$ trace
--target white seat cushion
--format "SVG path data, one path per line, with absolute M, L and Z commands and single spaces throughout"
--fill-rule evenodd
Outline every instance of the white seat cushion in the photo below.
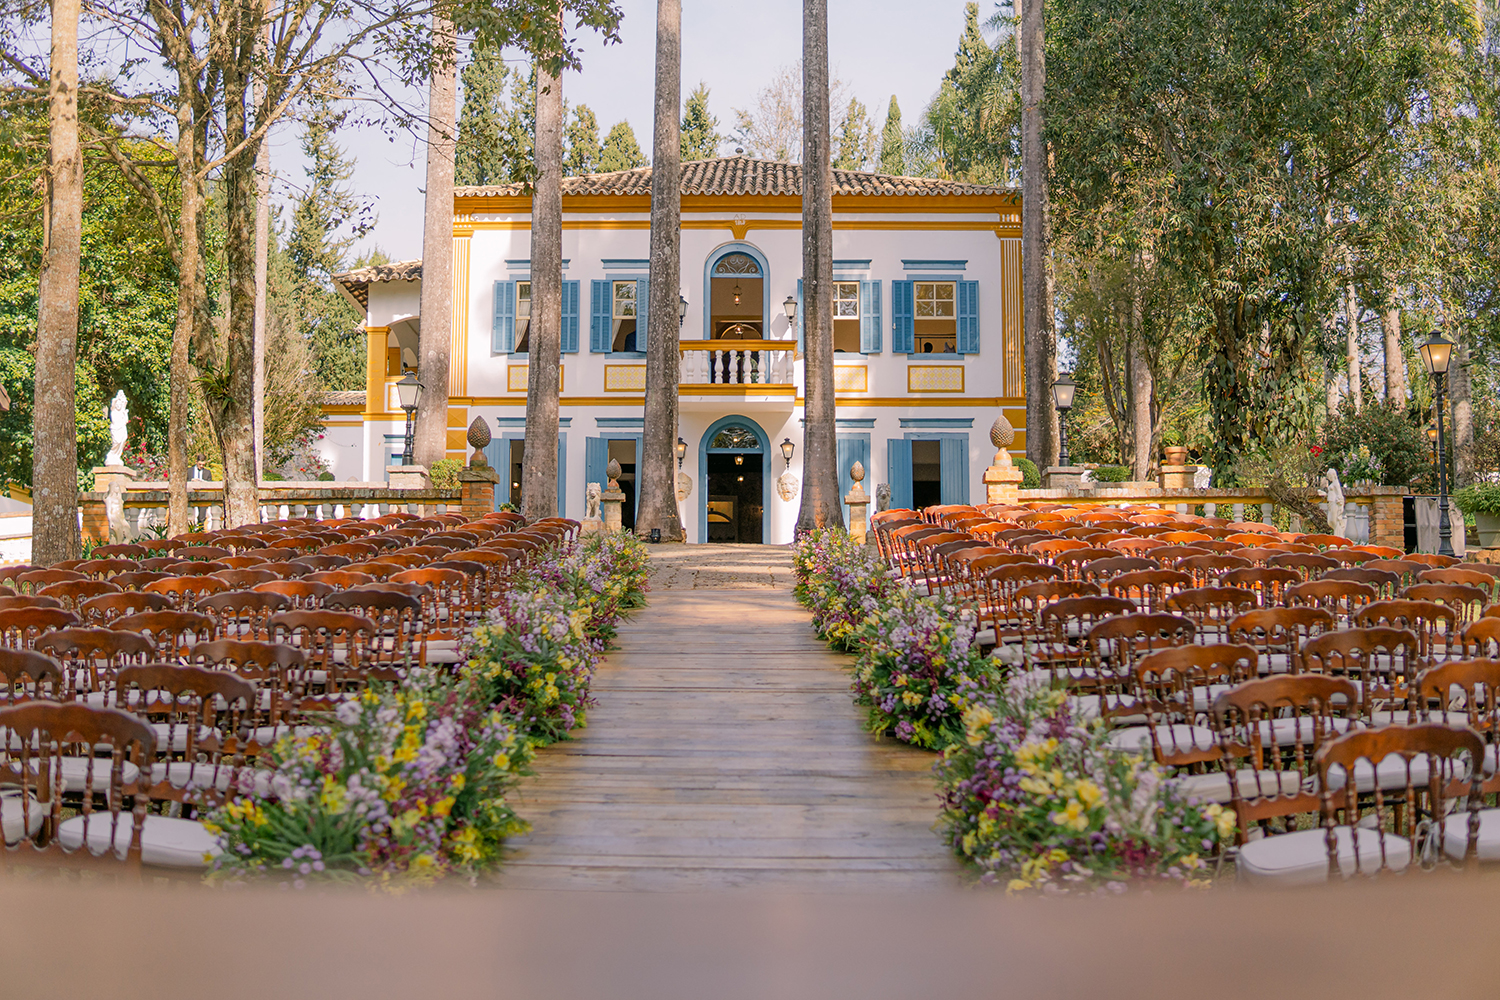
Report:
M 209 860 L 220 853 L 218 841 L 201 823 L 191 820 L 151 815 L 145 818 L 141 842 L 142 862 L 147 865 L 188 869 L 208 868 Z M 97 812 L 88 817 L 81 815 L 63 821 L 58 828 L 58 840 L 66 850 L 76 850 L 83 846 L 87 829 L 87 847 L 94 855 L 102 855 L 110 849 L 112 826 L 114 851 L 122 859 L 129 848 L 133 831 L 133 815 L 121 812 L 117 823 L 112 824 L 109 813 Z
M 1214 749 L 1219 744 L 1213 731 L 1205 727 L 1182 724 L 1174 724 L 1169 726 L 1157 726 L 1158 743 L 1164 752 L 1186 752 L 1190 750 L 1206 751 Z M 1107 740 L 1107 746 L 1113 750 L 1130 753 L 1149 753 L 1152 747 L 1151 736 L 1151 727 L 1143 725 L 1125 727 L 1111 732 Z
M 1319 828 L 1260 838 L 1240 847 L 1236 864 L 1238 877 L 1250 883 L 1298 886 L 1322 884 L 1328 877 L 1328 852 L 1325 829 Z M 1399 872 L 1410 863 L 1410 844 L 1406 839 L 1390 834 L 1383 837 L 1375 830 L 1360 829 L 1357 837 L 1359 869 L 1369 874 L 1380 867 L 1383 841 L 1386 866 Z M 1340 869 L 1345 878 L 1355 874 L 1355 839 L 1347 825 L 1336 828 Z
M 1280 718 L 1258 722 L 1260 740 L 1263 745 L 1290 746 L 1300 743 L 1310 746 L 1318 729 L 1313 718 L 1305 716 L 1293 718 Z M 1346 733 L 1351 728 L 1351 721 L 1345 718 L 1334 717 L 1321 720 L 1322 728 L 1322 737 L 1325 741 L 1334 735 Z
M 237 777 L 250 769 L 221 765 L 215 768 L 214 764 L 179 761 L 168 763 L 159 763 L 152 766 L 150 777 L 152 785 L 158 785 L 167 780 L 174 788 L 199 790 L 212 787 L 221 792 L 228 790 Z M 255 794 L 259 797 L 270 797 L 272 772 L 264 769 L 254 769 L 253 774 Z
M 1433 723 L 1454 726 L 1469 726 L 1469 715 L 1463 711 L 1444 711 L 1436 709 L 1431 709 L 1424 712 L 1417 712 L 1416 723 Z M 1407 725 L 1411 721 L 1406 708 L 1394 711 L 1374 711 L 1370 712 L 1372 724 L 1378 726 L 1393 724 Z
M 112 761 L 108 758 L 92 758 L 73 756 L 53 758 L 60 772 L 62 790 L 75 793 L 82 792 L 90 782 L 95 793 L 109 790 Z M 121 763 L 122 780 L 126 785 L 135 782 L 139 776 L 139 768 L 128 760 Z M 34 758 L 29 762 L 33 773 L 40 773 L 41 759 Z M 92 763 L 92 777 L 88 772 Z
M 1248 799 L 1297 794 L 1302 788 L 1302 775 L 1294 771 L 1279 772 L 1268 770 L 1256 771 L 1240 769 L 1235 772 L 1235 780 L 1241 799 Z M 1233 798 L 1228 772 L 1217 771 L 1201 774 L 1188 774 L 1170 778 L 1170 782 L 1180 788 L 1185 795 L 1202 803 L 1229 804 Z
M 35 836 L 41 828 L 47 814 L 34 797 L 16 788 L 0 789 L 0 829 L 6 842 L 12 844 L 19 842 L 23 835 L 23 822 L 26 836 Z
M 312 726 L 293 726 L 283 725 L 258 727 L 250 730 L 250 740 L 263 746 L 269 746 L 286 735 L 293 735 L 299 738 L 304 738 L 312 735 L 330 732 L 326 727 Z
M 1480 826 L 1477 844 L 1478 860 L 1486 862 L 1500 860 L 1500 809 L 1491 808 L 1478 811 Z M 1443 846 L 1445 853 L 1455 860 L 1462 860 L 1466 852 L 1468 839 L 1468 811 L 1460 810 L 1449 815 L 1443 822 Z
M 156 752 L 172 751 L 179 752 L 187 750 L 190 730 L 187 724 L 153 723 L 149 726 L 156 734 Z M 198 745 L 210 740 L 218 740 L 221 735 L 218 729 L 198 725 L 195 740 Z
M 1398 754 L 1391 754 L 1374 767 L 1366 760 L 1360 760 L 1354 765 L 1356 788 L 1358 792 L 1370 792 L 1375 789 L 1377 780 L 1382 791 L 1405 789 L 1408 778 L 1408 767 L 1406 761 Z M 1429 780 L 1429 758 L 1423 753 L 1412 758 L 1409 769 L 1410 779 L 1413 786 L 1424 790 Z M 1338 791 L 1344 788 L 1347 782 L 1347 774 L 1342 767 L 1329 768 L 1328 783 L 1329 790 Z M 1453 777 L 1463 780 L 1468 774 L 1467 766 L 1455 761 L 1450 772 Z

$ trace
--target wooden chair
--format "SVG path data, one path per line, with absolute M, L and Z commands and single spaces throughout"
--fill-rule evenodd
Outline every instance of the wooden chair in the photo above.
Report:
M 1316 754 L 1323 745 L 1350 730 L 1355 723 L 1348 714 L 1359 698 L 1354 684 L 1343 678 L 1305 675 L 1264 678 L 1244 682 L 1214 696 L 1211 719 L 1223 753 L 1231 804 L 1236 813 L 1239 853 L 1262 841 L 1248 841 L 1250 827 L 1274 819 L 1317 813 L 1322 803 L 1314 781 Z M 1256 871 L 1269 868 L 1273 859 L 1258 862 L 1252 849 L 1251 864 Z
M 178 656 L 196 642 L 212 638 L 215 625 L 214 619 L 194 611 L 172 610 L 140 612 L 116 619 L 111 625 L 112 629 L 142 633 L 154 641 L 159 655 Z
M 1121 598 L 1100 596 L 1063 598 L 1041 608 L 1041 632 L 1043 640 L 1032 652 L 1032 662 L 1036 668 L 1049 671 L 1053 682 L 1061 681 L 1068 686 L 1089 689 L 1098 685 L 1089 665 L 1094 651 L 1087 646 L 1088 637 L 1096 625 L 1111 617 L 1132 614 L 1138 610 L 1132 601 Z
M 1300 542 L 1314 546 L 1320 550 L 1345 548 L 1352 547 L 1354 543 L 1349 539 L 1342 536 L 1331 534 L 1321 534 L 1313 533 L 1301 535 Z
M 15 607 L 0 610 L 0 645 L 15 649 L 31 649 L 39 637 L 48 632 L 81 624 L 76 613 L 60 608 L 50 607 Z
M 88 579 L 77 581 L 68 581 L 49 585 L 37 591 L 37 596 L 54 598 L 65 608 L 76 611 L 89 599 L 103 595 L 120 593 L 123 589 L 112 583 L 99 580 Z
M 309 734 L 315 727 L 302 713 L 302 698 L 326 687 L 326 676 L 316 678 L 307 669 L 307 659 L 300 649 L 283 643 L 221 639 L 196 644 L 186 651 L 183 658 L 189 664 L 206 669 L 228 673 L 256 686 L 256 699 L 244 722 L 248 731 L 240 735 L 240 750 L 255 756 L 270 748 L 284 735 Z
M 1196 630 L 1194 623 L 1185 617 L 1163 613 L 1138 612 L 1111 616 L 1089 628 L 1085 643 L 1091 662 L 1083 681 L 1089 682 L 1097 698 L 1092 715 L 1110 724 L 1117 719 L 1137 719 L 1141 714 L 1135 679 L 1136 667 L 1143 657 L 1154 651 L 1191 644 Z M 1116 734 L 1111 743 L 1115 749 L 1130 750 L 1129 736 Z
M 66 677 L 60 664 L 52 657 L 37 651 L 0 648 L 0 707 L 7 707 L 36 699 L 61 702 L 68 700 Z M 0 813 L 8 808 L 0 804 Z
M 1177 569 L 1183 560 L 1195 556 L 1212 554 L 1200 545 L 1170 544 L 1153 550 L 1150 557 L 1164 568 Z
M 1356 548 L 1333 548 L 1323 550 L 1322 554 L 1339 562 L 1341 566 L 1348 567 L 1358 566 L 1378 558 L 1375 554 Z
M 1402 593 L 1402 599 L 1436 602 L 1452 608 L 1460 624 L 1467 624 L 1481 618 L 1489 602 L 1487 591 L 1480 587 L 1457 583 L 1420 582 L 1407 587 Z
M 1062 573 L 1058 568 L 1039 563 L 1026 562 L 1007 565 L 998 565 L 984 571 L 975 581 L 976 594 L 973 603 L 976 616 L 976 630 L 975 642 L 983 646 L 1000 644 L 1020 636 L 1020 625 L 1014 605 L 1015 593 L 1019 588 L 1028 584 L 1062 579 Z
M 164 568 L 165 572 L 177 577 L 208 577 L 218 572 L 231 569 L 227 564 L 212 560 L 185 560 L 178 562 L 174 562 Z
M 1112 577 L 1128 572 L 1158 569 L 1157 563 L 1148 558 L 1121 555 L 1094 560 L 1084 564 L 1080 569 L 1080 578 L 1086 581 L 1098 583 L 1103 587 Z
M 1375 588 L 1379 599 L 1393 599 L 1399 591 L 1401 578 L 1398 574 L 1384 570 L 1367 568 L 1367 566 L 1359 566 L 1329 571 L 1321 579 L 1326 580 L 1340 580 L 1363 584 Z
M 1281 567 L 1257 566 L 1229 570 L 1219 575 L 1220 585 L 1250 590 L 1257 593 L 1263 607 L 1274 607 L 1284 603 L 1286 589 L 1303 581 L 1297 570 Z
M 1143 610 L 1157 612 L 1166 610 L 1166 602 L 1172 595 L 1193 587 L 1193 579 L 1189 574 L 1170 569 L 1148 569 L 1122 573 L 1105 581 L 1106 592 L 1111 596 L 1129 598 Z
M 17 590 L 23 594 L 36 594 L 42 589 L 53 584 L 72 581 L 84 581 L 88 579 L 86 575 L 73 570 L 57 569 L 34 569 L 14 576 Z
M 122 668 L 117 675 L 116 707 L 143 706 L 153 722 L 149 723 L 155 735 L 156 759 L 150 763 L 142 782 L 153 802 L 171 801 L 207 808 L 239 789 L 239 773 L 246 766 L 237 735 L 247 727 L 257 700 L 256 687 L 247 680 L 230 673 L 181 664 L 153 663 Z
M 146 585 L 157 580 L 169 578 L 169 574 L 147 570 L 116 574 L 111 578 L 111 582 L 119 586 L 126 592 L 139 592 Z
M 426 662 L 428 636 L 426 623 L 422 618 L 423 600 L 412 594 L 370 586 L 342 590 L 325 598 L 325 607 L 356 614 L 373 622 L 377 629 L 377 640 L 371 644 L 369 651 L 371 666 L 396 667 Z
M 48 632 L 37 639 L 34 649 L 52 657 L 64 667 L 66 680 L 65 691 L 69 697 L 80 697 L 92 704 L 101 705 L 106 702 L 93 695 L 108 691 L 113 687 L 115 673 L 124 666 L 146 662 L 156 657 L 156 645 L 145 635 L 100 627 L 71 627 Z
M 367 584 L 377 582 L 374 577 L 368 574 L 351 572 L 344 570 L 326 570 L 310 574 L 303 579 L 310 582 L 326 583 L 338 589 L 344 589 L 363 586 Z
M 154 610 L 168 610 L 172 605 L 167 595 L 134 591 L 125 591 L 118 593 L 107 593 L 84 602 L 76 610 L 86 625 L 108 625 L 116 618 L 139 611 Z
M 1117 730 L 1109 736 L 1112 744 L 1133 753 L 1149 752 L 1157 764 L 1175 769 L 1171 780 L 1191 801 L 1230 804 L 1228 774 L 1221 767 L 1225 751 L 1214 730 L 1200 723 L 1214 697 L 1254 674 L 1256 654 L 1253 648 L 1226 644 L 1176 646 L 1149 653 L 1135 665 L 1135 685 L 1139 696 L 1137 706 L 1145 725 Z
M 213 561 L 233 555 L 230 549 L 213 545 L 190 545 L 177 550 L 172 554 L 182 561 Z
M 1221 574 L 1235 569 L 1248 568 L 1252 565 L 1248 560 L 1222 553 L 1215 553 L 1210 555 L 1194 556 L 1178 561 L 1176 568 L 1189 574 L 1199 587 L 1218 586 Z
M 273 592 L 249 590 L 238 590 L 208 595 L 198 600 L 196 610 L 214 619 L 214 639 L 266 640 L 270 637 L 269 622 L 274 615 L 292 608 L 292 601 L 284 595 Z
M 379 637 L 376 623 L 362 616 L 342 612 L 324 610 L 283 612 L 271 620 L 272 641 L 293 646 L 301 651 L 306 660 L 306 694 L 298 707 L 305 711 L 321 707 L 334 708 L 344 697 L 362 690 L 373 680 L 400 681 L 401 675 L 394 670 L 370 666 Z
M 147 584 L 143 589 L 144 592 L 160 594 L 169 598 L 175 607 L 186 610 L 191 608 L 204 596 L 229 590 L 231 585 L 216 576 L 173 576 Z
M 1257 648 L 1261 656 L 1260 668 L 1261 674 L 1298 673 L 1298 654 L 1306 639 L 1334 630 L 1333 615 L 1321 608 L 1301 607 L 1262 607 L 1242 613 L 1230 621 L 1228 628 L 1230 641 L 1249 644 Z
M 1383 570 L 1395 573 L 1400 579 L 1400 586 L 1404 588 L 1417 582 L 1417 575 L 1433 567 L 1425 563 L 1407 559 L 1376 559 L 1362 564 L 1363 568 Z
M 348 557 L 333 555 L 304 555 L 289 561 L 293 563 L 300 564 L 308 567 L 311 572 L 332 571 L 347 565 L 353 562 Z
M 1449 568 L 1460 564 L 1461 560 L 1456 557 L 1430 553 L 1415 553 L 1405 555 L 1403 560 L 1418 563 L 1434 568 Z
M 0 597 L 0 610 L 26 608 L 37 608 L 41 607 L 63 609 L 62 602 L 54 597 L 35 595 L 7 595 Z
M 84 573 L 90 580 L 105 580 L 118 573 L 135 571 L 138 567 L 135 560 L 123 558 L 101 558 L 96 556 L 92 559 L 82 562 L 75 568 L 76 572 Z
M 217 561 L 233 570 L 253 569 L 272 561 L 271 557 L 267 554 L 262 552 L 241 552 Z
M 1240 614 L 1258 606 L 1258 597 L 1253 591 L 1229 587 L 1199 587 L 1181 590 L 1169 596 L 1165 603 L 1165 610 L 1188 618 L 1193 621 L 1203 642 L 1228 642 L 1229 623 Z
M 1302 643 L 1297 668 L 1299 672 L 1341 676 L 1355 684 L 1359 691 L 1360 717 L 1372 725 L 1406 720 L 1409 684 L 1423 667 L 1419 639 L 1412 630 L 1377 626 L 1345 629 L 1311 637 Z
M 1318 579 L 1326 572 L 1339 569 L 1341 565 L 1338 561 L 1323 555 L 1303 553 L 1289 553 L 1270 558 L 1267 563 L 1268 567 L 1293 569 L 1298 572 L 1303 581 Z
M 112 543 L 95 546 L 91 554 L 94 559 L 123 559 L 134 560 L 145 557 L 148 551 L 144 545 L 128 543 Z
M 1098 559 L 1110 559 L 1119 557 L 1113 550 L 1100 547 L 1090 547 L 1062 552 L 1049 561 L 1063 571 L 1065 578 L 1072 580 L 1080 580 L 1083 566 Z
M 1500 617 L 1487 617 L 1464 626 L 1458 643 L 1460 655 L 1467 658 L 1500 658 Z
M 249 589 L 261 583 L 282 579 L 280 574 L 273 570 L 247 567 L 216 572 L 213 576 L 224 581 L 231 589 L 238 590 Z
M 1429 569 L 1418 574 L 1418 583 L 1427 583 L 1460 584 L 1478 588 L 1485 593 L 1487 602 L 1493 604 L 1500 596 L 1500 576 L 1490 574 L 1466 565 L 1458 565 L 1453 567 Z
M 1359 609 L 1354 618 L 1356 627 L 1387 626 L 1397 628 L 1409 628 L 1417 634 L 1420 645 L 1420 655 L 1429 662 L 1454 657 L 1462 646 L 1458 641 L 1458 617 L 1452 608 L 1435 602 L 1395 599 L 1374 602 Z
M 191 840 L 174 825 L 191 821 L 148 816 L 149 800 L 135 779 L 154 757 L 155 735 L 148 725 L 134 715 L 113 709 L 35 700 L 0 710 L 0 729 L 12 735 L 0 758 L 9 790 L 0 802 L 6 845 L 0 852 L 0 868 L 104 868 L 138 876 L 143 863 L 170 863 L 178 857 L 179 840 L 197 852 L 197 867 L 203 867 L 203 854 L 218 847 L 206 832 Z
M 1106 542 L 1104 547 L 1127 557 L 1149 557 L 1151 551 L 1170 544 L 1158 538 L 1127 537 Z
M 269 572 L 275 573 L 279 579 L 300 579 L 316 571 L 315 568 L 300 562 L 292 561 L 290 562 L 271 562 L 260 564 L 257 568 Z
M 1320 607 L 1330 612 L 1338 623 L 1349 624 L 1358 609 L 1378 599 L 1378 592 L 1374 587 L 1345 580 L 1324 579 L 1308 581 L 1288 587 L 1282 596 L 1289 606 Z

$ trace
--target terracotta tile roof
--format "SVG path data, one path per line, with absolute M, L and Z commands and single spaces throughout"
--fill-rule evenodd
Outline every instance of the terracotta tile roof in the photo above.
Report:
M 416 281 L 421 279 L 422 266 L 420 258 L 370 266 L 335 275 L 334 280 L 342 292 L 363 312 L 368 306 L 368 286 L 373 283 L 393 281 Z
M 345 391 L 326 391 L 321 394 L 321 404 L 325 406 L 345 406 L 356 405 L 363 406 L 366 401 L 366 390 L 347 390 Z
M 684 196 L 705 195 L 768 195 L 801 196 L 802 165 L 734 156 L 683 163 L 681 191 Z M 834 169 L 834 195 L 866 195 L 943 196 L 1015 193 L 1015 189 L 928 178 L 905 177 Z M 561 184 L 565 195 L 615 196 L 649 196 L 651 183 L 651 167 L 633 170 L 566 177 Z M 458 197 L 525 196 L 528 192 L 522 184 L 458 187 L 455 192 Z

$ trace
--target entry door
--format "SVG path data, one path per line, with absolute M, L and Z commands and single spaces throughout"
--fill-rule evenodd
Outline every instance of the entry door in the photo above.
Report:
M 888 440 L 888 472 L 891 489 L 891 504 L 893 508 L 910 508 L 913 501 L 912 440 L 938 440 L 940 452 L 940 502 L 945 505 L 970 503 L 969 487 L 968 434 L 919 434 Z
M 485 449 L 486 458 L 492 468 L 500 474 L 500 480 L 496 486 L 494 501 L 496 511 L 505 503 L 519 504 L 519 492 L 513 497 L 511 470 L 512 442 L 524 442 L 525 434 L 512 432 L 493 439 Z M 557 489 L 557 508 L 560 516 L 566 516 L 565 496 L 566 472 L 566 432 L 559 431 L 558 440 Z
M 859 462 L 864 467 L 866 476 L 862 486 L 866 494 L 873 496 L 873 486 L 870 479 L 871 469 L 870 436 L 867 432 L 858 434 L 839 434 L 836 441 L 840 499 L 846 526 L 850 523 L 850 508 L 842 501 L 853 489 L 851 470 L 854 463 Z

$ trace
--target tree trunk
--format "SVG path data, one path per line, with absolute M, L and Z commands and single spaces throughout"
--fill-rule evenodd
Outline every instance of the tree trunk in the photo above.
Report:
M 254 357 L 256 286 L 256 235 L 257 185 L 255 165 L 260 142 L 245 142 L 254 127 L 247 101 L 260 21 L 258 5 L 247 2 L 240 13 L 237 35 L 238 52 L 225 68 L 226 144 L 244 147 L 225 163 L 226 228 L 225 243 L 228 301 L 225 347 L 209 403 L 210 411 L 217 410 L 215 424 L 224 456 L 224 525 L 231 528 L 259 522 L 258 493 L 255 464 L 255 434 Z
M 415 418 L 414 461 L 430 469 L 434 463 L 446 457 L 450 352 L 453 301 L 452 270 L 454 159 L 456 144 L 456 58 L 453 24 L 439 16 L 434 16 L 434 36 L 438 43 L 430 85 L 418 357 L 418 377 L 422 386 Z M 532 354 L 531 375 L 533 383 L 537 372 L 536 302 L 533 298 L 531 350 Z M 528 465 L 536 457 L 528 450 Z M 537 222 L 533 216 L 534 240 Z
M 1022 70 L 1022 241 L 1024 360 L 1027 405 L 1026 454 L 1042 471 L 1056 464 L 1058 453 L 1057 415 L 1051 396 L 1051 386 L 1057 375 L 1057 352 L 1053 304 L 1053 280 L 1050 262 L 1050 219 L 1043 109 L 1045 86 L 1045 61 L 1044 0 L 1022 0 L 1020 39 Z
M 544 59 L 537 60 L 535 155 L 537 174 L 533 200 L 531 238 L 531 305 L 529 339 L 526 432 L 522 482 L 522 513 L 528 522 L 557 515 L 558 420 L 560 377 L 562 254 L 562 149 L 563 101 L 559 79 L 551 74 Z
M 1127 372 L 1126 379 L 1130 433 L 1128 458 L 1134 480 L 1140 481 L 1149 478 L 1149 471 L 1154 457 L 1152 444 L 1153 432 L 1152 406 L 1153 380 L 1147 358 L 1142 327 L 1141 303 L 1137 283 L 1132 279 L 1132 313 L 1129 340 L 1127 344 Z
M 33 564 L 44 565 L 78 557 L 81 548 L 77 495 L 77 453 L 75 383 L 76 350 L 79 319 L 79 286 L 81 243 L 82 178 L 78 124 L 78 0 L 53 0 L 48 106 L 50 137 L 46 244 L 38 290 L 37 346 L 33 411 Z
M 1453 487 L 1458 488 L 1472 483 L 1475 477 L 1474 444 L 1474 420 L 1472 394 L 1471 359 L 1464 343 L 1461 339 L 1452 352 L 1452 361 L 1448 378 L 1452 409 L 1451 438 L 1453 453 Z
M 803 56 L 803 190 L 802 195 L 805 416 L 803 482 L 796 533 L 799 537 L 813 529 L 831 526 L 843 527 L 841 499 L 839 495 L 836 444 L 836 401 L 833 382 L 832 261 L 832 184 L 827 0 L 803 0 L 804 51 Z
M 1345 289 L 1347 379 L 1348 390 L 1356 410 L 1361 410 L 1363 406 L 1361 359 L 1359 340 L 1359 319 L 1362 312 L 1354 286 L 1351 282 Z
M 675 483 L 675 442 L 678 434 L 679 328 L 670 322 L 679 315 L 680 277 L 680 182 L 681 0 L 658 0 L 656 69 L 653 143 L 649 306 L 648 310 L 646 392 L 642 456 L 638 457 L 639 506 L 637 534 L 660 528 L 662 540 L 681 541 L 684 534 L 678 511 Z
M 1404 357 L 1401 347 L 1401 311 L 1393 299 L 1380 314 L 1383 344 L 1385 393 L 1386 399 L 1399 408 L 1407 403 L 1408 392 Z
M 252 380 L 255 473 L 257 482 L 264 477 L 264 427 L 265 357 L 268 315 L 268 277 L 270 197 L 270 144 L 262 141 L 255 162 L 256 186 L 255 276 L 256 285 Z
M 168 529 L 171 536 L 189 532 L 190 526 L 187 488 L 188 470 L 187 443 L 190 433 L 190 403 L 191 394 L 190 347 L 200 335 L 198 324 L 206 306 L 206 291 L 201 263 L 200 222 L 203 205 L 203 188 L 197 172 L 196 131 L 192 101 L 183 95 L 178 106 L 177 161 L 181 193 L 178 296 L 169 367 L 168 472 L 169 485 Z

